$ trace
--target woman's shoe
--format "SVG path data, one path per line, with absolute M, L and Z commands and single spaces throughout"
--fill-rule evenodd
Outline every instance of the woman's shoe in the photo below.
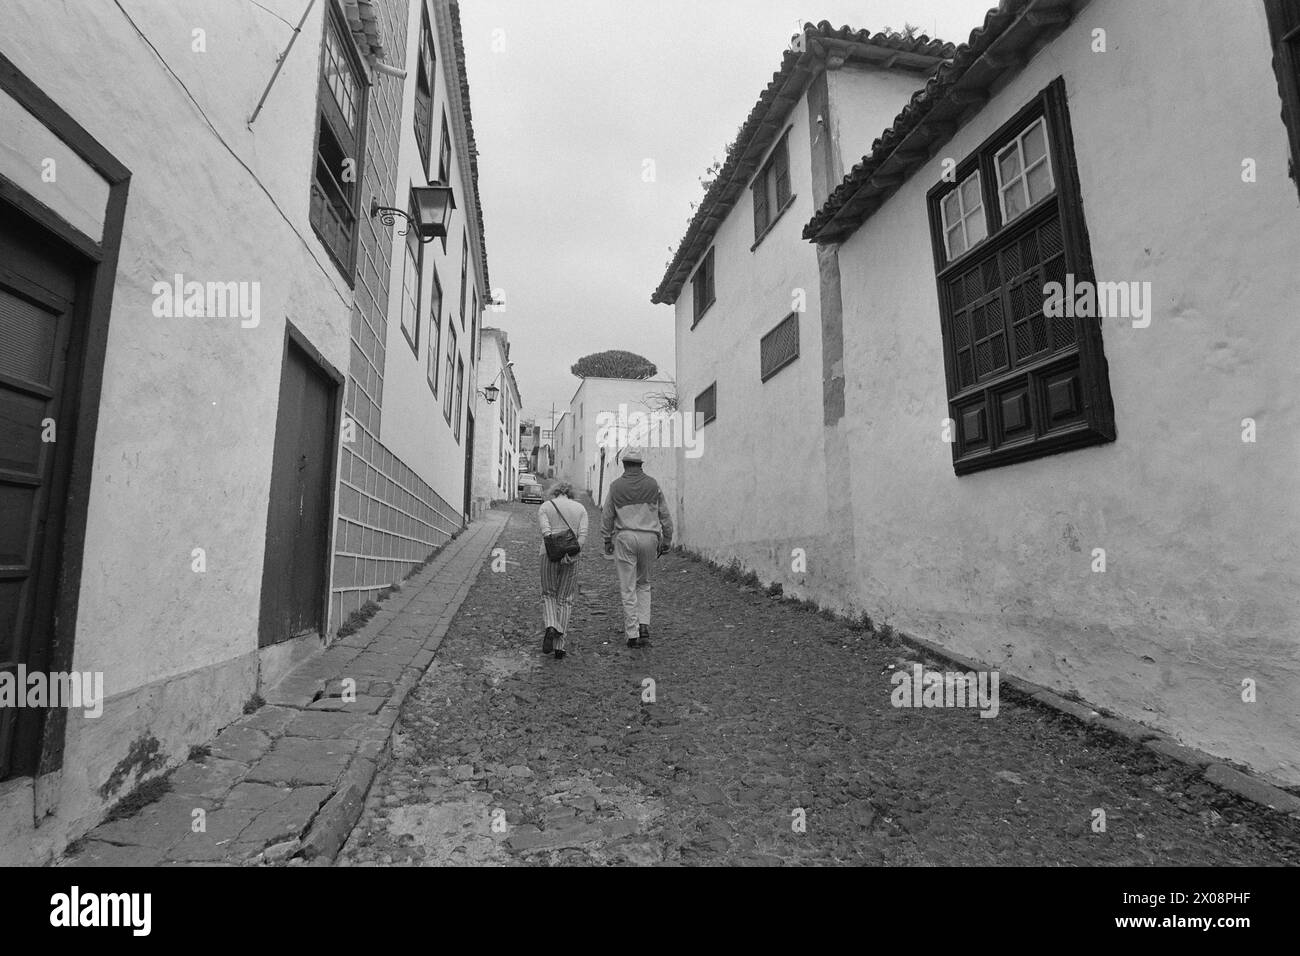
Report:
M 554 646 L 554 640 L 556 632 L 553 627 L 547 627 L 544 636 L 542 646 L 542 654 L 548 654 L 552 653 Z

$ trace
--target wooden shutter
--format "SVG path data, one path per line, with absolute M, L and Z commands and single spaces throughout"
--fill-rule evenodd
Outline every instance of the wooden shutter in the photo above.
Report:
M 752 187 L 753 194 L 754 232 L 756 241 L 767 228 L 769 221 L 768 197 L 767 188 L 767 179 L 768 171 L 764 170 L 756 179 Z
M 783 137 L 776 149 L 773 159 L 773 166 L 775 174 L 775 195 L 776 211 L 782 210 L 790 197 L 790 181 L 788 161 L 788 145 L 787 138 Z

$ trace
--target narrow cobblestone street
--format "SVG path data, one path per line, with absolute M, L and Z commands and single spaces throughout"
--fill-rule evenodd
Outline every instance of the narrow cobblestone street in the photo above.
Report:
M 596 512 L 585 551 L 565 661 L 541 656 L 536 507 L 515 505 L 497 546 L 504 550 L 505 571 L 483 569 L 422 680 L 407 698 L 395 729 L 392 761 L 377 775 L 362 816 L 338 858 L 338 865 L 610 864 L 1125 865 L 1295 865 L 1300 859 L 1295 819 L 1251 804 L 1206 782 L 1197 770 L 1095 727 L 1086 726 L 1003 688 L 999 716 L 986 720 L 970 709 L 895 709 L 890 703 L 892 668 L 928 662 L 911 648 L 724 580 L 720 572 L 675 551 L 656 566 L 652 648 L 630 651 L 623 642 L 614 563 L 602 559 Z M 1094 832 L 1097 808 L 1105 811 L 1105 832 Z

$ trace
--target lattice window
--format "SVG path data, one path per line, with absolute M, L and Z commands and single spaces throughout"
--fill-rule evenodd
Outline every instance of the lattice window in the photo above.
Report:
M 1114 421 L 1099 320 L 1093 316 L 1047 317 L 1044 306 L 1048 283 L 1094 282 L 1073 159 L 1063 83 L 1058 80 L 958 166 L 956 182 L 938 184 L 928 195 L 940 293 L 949 397 L 949 416 L 956 424 L 953 446 L 954 469 L 959 474 L 1114 439 Z
M 760 362 L 761 380 L 765 382 L 799 356 L 799 338 L 798 313 L 792 313 L 762 338 L 760 344 Z

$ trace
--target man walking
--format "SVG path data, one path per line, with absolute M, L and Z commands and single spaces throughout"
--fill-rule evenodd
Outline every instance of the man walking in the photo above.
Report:
M 644 455 L 640 448 L 628 447 L 621 455 L 625 473 L 612 483 L 603 507 L 602 528 L 606 554 L 614 554 L 619 579 L 628 648 L 650 646 L 649 629 L 651 609 L 651 587 L 649 577 L 652 562 L 670 549 L 673 531 L 670 513 L 664 496 L 656 480 L 643 471 Z

